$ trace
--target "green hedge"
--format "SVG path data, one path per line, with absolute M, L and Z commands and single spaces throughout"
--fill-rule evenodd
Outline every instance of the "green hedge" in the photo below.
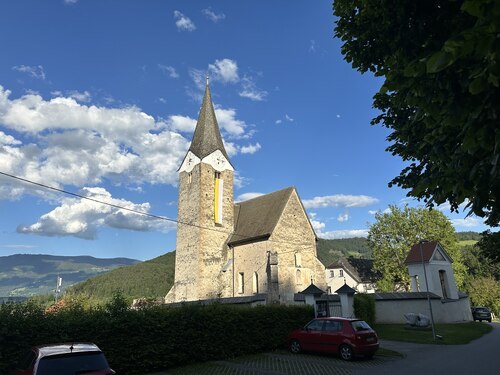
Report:
M 372 328 L 376 321 L 375 300 L 373 295 L 365 294 L 355 294 L 354 297 L 354 304 L 353 304 L 355 316 L 360 319 L 365 320 Z
M 41 307 L 32 303 L 0 305 L 0 373 L 6 373 L 7 369 L 19 360 L 23 353 L 32 346 L 41 344 L 63 342 L 92 342 L 98 345 L 105 353 L 111 366 L 119 373 L 138 374 L 156 371 L 185 364 L 210 360 L 229 358 L 246 354 L 273 350 L 285 346 L 287 334 L 293 329 L 303 325 L 313 317 L 312 309 L 307 307 L 268 306 L 256 307 L 246 307 L 216 304 L 206 306 L 198 305 L 189 305 L 173 308 L 159 306 L 140 310 L 128 310 L 119 297 L 114 302 L 106 306 L 85 310 L 78 305 L 71 306 L 56 313 L 45 314 Z

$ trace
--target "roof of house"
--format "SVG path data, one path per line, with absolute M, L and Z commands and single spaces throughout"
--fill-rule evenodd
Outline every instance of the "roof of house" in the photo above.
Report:
M 452 258 L 448 255 L 444 249 L 438 241 L 429 241 L 427 242 L 421 242 L 416 244 L 411 248 L 405 261 L 406 264 L 424 262 L 428 263 L 433 257 L 435 253 L 436 249 L 440 249 L 449 262 L 453 262 Z
M 308 294 L 317 295 L 321 295 L 325 293 L 325 292 L 312 283 L 309 286 L 301 292 L 298 293 L 300 294 L 304 294 L 304 295 Z
M 192 141 L 189 150 L 194 154 L 201 159 L 211 154 L 219 149 L 229 162 L 229 158 L 225 149 L 220 132 L 214 109 L 212 102 L 209 86 L 207 81 L 203 100 Z
M 292 193 L 296 189 L 293 187 L 290 187 L 264 195 L 242 202 L 236 203 L 234 207 L 234 232 L 231 236 L 228 242 L 229 245 L 236 245 L 251 242 L 260 239 L 264 240 L 270 237 L 280 218 Z
M 337 262 L 330 264 L 326 269 L 338 268 L 342 268 L 346 270 L 356 281 L 366 283 L 372 283 L 381 279 L 382 276 L 380 272 L 373 270 L 373 261 L 374 260 L 370 259 L 355 258 L 351 256 L 350 257 L 341 259 Z

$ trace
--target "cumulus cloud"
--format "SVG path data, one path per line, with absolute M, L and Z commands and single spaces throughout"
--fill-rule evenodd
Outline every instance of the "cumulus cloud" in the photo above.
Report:
M 231 136 L 237 137 L 239 136 L 243 136 L 245 132 L 246 124 L 243 120 L 238 120 L 236 117 L 236 110 L 231 108 L 225 109 L 217 105 L 216 104 L 215 111 L 216 117 L 220 128 L 227 132 Z
M 173 115 L 168 117 L 167 124 L 169 125 L 170 129 L 183 132 L 194 132 L 196 125 L 196 120 L 188 116 L 177 115 Z
M 292 122 L 295 120 L 288 115 L 289 114 L 285 114 L 285 118 L 288 122 Z
M 166 231 L 175 229 L 175 224 L 169 221 L 153 218 L 81 198 L 67 198 L 62 200 L 61 205 L 44 215 L 34 224 L 27 226 L 20 226 L 16 229 L 19 233 L 49 236 L 72 236 L 84 239 L 95 239 L 99 228 L 108 227 L 138 231 Z M 126 200 L 113 198 L 109 192 L 102 188 L 92 187 L 94 188 L 83 188 L 80 194 L 87 197 L 111 204 L 146 213 L 150 211 L 150 203 L 136 204 Z
M 322 233 L 317 233 L 320 238 L 329 239 L 341 239 L 359 237 L 367 237 L 368 235 L 368 230 L 366 229 L 356 229 L 354 230 L 342 230 L 330 231 Z
M 76 91 L 70 91 L 69 93 L 68 91 L 68 96 L 78 101 L 79 102 L 85 103 L 90 102 L 92 98 L 91 94 L 87 91 L 82 92 Z
M 28 74 L 31 77 L 37 79 L 44 80 L 47 78 L 46 77 L 43 66 L 40 65 L 36 66 L 17 65 L 12 67 L 13 70 L 24 73 Z
M 212 79 L 226 83 L 235 83 L 239 81 L 238 68 L 237 62 L 233 60 L 225 58 L 221 60 L 216 60 L 213 64 L 209 64 L 208 68 L 210 76 Z
M 29 94 L 16 99 L 10 99 L 10 92 L 0 87 L 0 126 L 25 135 L 34 142 L 25 143 L 4 132 L 0 132 L 0 141 L 3 146 L 0 155 L 0 169 L 4 172 L 57 187 L 66 185 L 81 186 L 100 183 L 105 179 L 127 184 L 160 183 L 175 184 L 177 179 L 177 169 L 188 148 L 189 141 L 178 133 L 169 129 L 136 107 L 110 108 L 82 105 L 70 97 L 58 97 L 47 101 L 38 95 Z M 10 183 L 9 187 L 2 183 L 0 190 L 0 197 L 16 198 L 25 191 L 26 185 Z
M 255 145 L 250 144 L 246 146 L 242 146 L 240 150 L 241 153 L 244 154 L 253 154 L 257 152 L 257 151 L 261 149 L 261 145 L 259 143 L 253 144 Z
M 241 97 L 244 97 L 254 101 L 261 101 L 265 100 L 266 96 L 268 95 L 268 91 L 258 89 L 252 79 L 248 77 L 244 77 L 242 80 L 242 91 L 238 92 Z
M 386 208 L 383 210 L 369 210 L 368 213 L 372 215 L 374 215 L 378 213 L 387 214 L 391 213 L 391 212 L 390 208 Z
M 483 225 L 482 221 L 476 217 L 467 217 L 463 219 L 455 219 L 451 220 L 452 225 L 456 227 L 464 227 L 468 228 L 477 227 Z
M 178 30 L 181 31 L 188 31 L 193 32 L 196 28 L 195 24 L 189 18 L 179 11 L 175 9 L 174 14 L 174 18 L 176 21 L 175 23 Z
M 70 5 L 75 4 L 79 1 L 77 0 L 64 0 L 64 3 Z
M 338 194 L 338 195 L 315 197 L 309 200 L 304 200 L 303 203 L 305 208 L 315 208 L 338 207 L 364 207 L 379 202 L 376 198 L 364 195 L 348 195 Z
M 309 213 L 309 218 L 312 226 L 317 235 L 321 234 L 325 227 L 325 223 L 322 222 L 316 219 L 316 213 Z
M 158 64 L 158 68 L 164 73 L 168 75 L 171 78 L 179 78 L 179 75 L 174 67 L 161 64 Z
M 235 200 L 235 202 L 240 202 L 249 200 L 260 196 L 264 195 L 263 193 L 255 192 L 247 192 L 249 193 L 244 193 L 238 196 Z
M 209 7 L 207 8 L 202 10 L 202 13 L 210 20 L 215 23 L 216 23 L 222 20 L 226 17 L 224 13 L 216 13 Z

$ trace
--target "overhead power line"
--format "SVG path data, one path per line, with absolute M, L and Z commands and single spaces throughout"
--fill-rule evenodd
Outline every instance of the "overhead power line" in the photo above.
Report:
M 156 215 L 126 207 L 111 203 L 76 193 L 37 182 L 24 178 L 0 171 L 0 175 L 8 177 L 25 183 L 38 186 L 42 188 L 54 191 L 86 200 L 105 205 L 118 209 L 127 211 L 155 219 L 167 221 L 178 224 L 214 231 L 228 235 L 232 235 L 240 237 L 243 239 L 250 239 L 253 237 L 238 234 L 233 232 L 229 232 L 218 228 L 211 228 L 191 223 L 184 222 L 163 216 Z M 305 243 L 296 243 L 288 241 L 280 241 L 268 239 L 266 240 L 270 242 L 287 244 L 291 245 L 313 247 Z M 294 252 L 295 250 L 285 252 L 285 253 Z

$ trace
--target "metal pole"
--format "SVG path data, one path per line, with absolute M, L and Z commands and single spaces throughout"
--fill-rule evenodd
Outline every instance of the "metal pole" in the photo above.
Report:
M 425 265 L 423 255 L 422 244 L 427 242 L 429 241 L 423 240 L 422 239 L 419 243 L 420 247 L 420 252 L 423 270 L 424 270 L 424 276 L 426 285 L 427 297 L 430 313 L 431 322 L 433 339 L 435 342 L 436 338 L 435 327 L 434 322 L 432 306 L 430 299 L 430 295 L 429 291 L 428 282 Z

